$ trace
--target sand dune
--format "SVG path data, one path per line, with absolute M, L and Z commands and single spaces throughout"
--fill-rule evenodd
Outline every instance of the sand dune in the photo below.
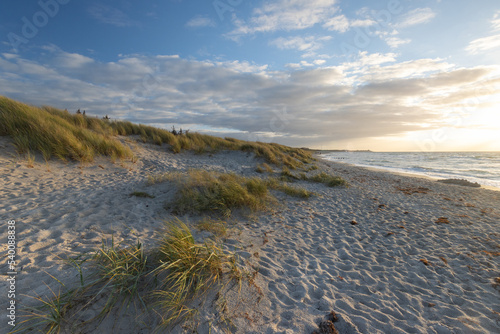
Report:
M 236 215 L 225 243 L 227 248 L 239 254 L 243 264 L 252 272 L 258 270 L 251 284 L 244 283 L 240 293 L 237 286 L 229 285 L 223 291 L 227 315 L 231 317 L 231 326 L 226 326 L 216 305 L 223 297 L 208 293 L 197 318 L 172 328 L 173 333 L 189 332 L 194 329 L 201 333 L 312 333 L 333 309 L 340 319 L 334 324 L 340 333 L 500 333 L 500 288 L 495 279 L 500 276 L 500 192 L 445 184 L 422 179 L 369 170 L 332 162 L 318 161 L 319 169 L 341 176 L 349 182 L 350 188 L 329 188 L 324 185 L 301 181 L 297 184 L 319 195 L 301 201 L 276 192 L 280 204 L 271 211 L 248 217 Z M 244 152 L 227 152 L 199 155 L 192 153 L 172 154 L 157 146 L 129 143 L 140 160 L 136 163 L 113 163 L 103 158 L 90 165 L 52 161 L 47 164 L 38 156 L 33 169 L 17 157 L 7 138 L 0 137 L 0 217 L 1 221 L 16 220 L 19 262 L 17 279 L 18 303 L 32 305 L 36 301 L 18 294 L 47 295 L 48 286 L 56 290 L 60 287 L 48 274 L 52 275 L 68 286 L 78 283 L 78 273 L 61 259 L 73 254 L 92 251 L 113 233 L 116 242 L 142 240 L 146 247 L 153 245 L 164 220 L 172 217 L 163 205 L 173 197 L 174 188 L 164 184 L 150 186 L 146 185 L 146 175 L 173 170 L 185 171 L 195 168 L 256 176 L 255 167 L 259 160 Z M 151 333 L 155 320 L 139 321 L 125 313 L 118 313 L 101 323 L 87 325 L 75 332 L 82 333 Z M 78 319 L 87 321 L 97 313 L 100 303 L 96 302 Z M 144 191 L 156 197 L 152 199 L 129 196 L 132 191 Z M 0 261 L 1 274 L 9 271 L 5 255 Z M 2 248 L 6 251 L 7 229 L 1 231 Z M 195 237 L 200 241 L 209 234 L 200 231 Z M 187 222 L 196 221 L 199 217 L 183 217 Z M 7 291 L 7 282 L 2 278 L 1 289 Z

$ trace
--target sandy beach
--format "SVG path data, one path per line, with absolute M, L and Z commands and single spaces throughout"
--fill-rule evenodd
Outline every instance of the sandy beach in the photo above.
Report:
M 500 192 L 439 183 L 431 180 L 366 169 L 322 160 L 318 155 L 317 170 L 332 173 L 346 179 L 350 186 L 330 188 L 322 184 L 300 181 L 293 183 L 317 194 L 308 199 L 297 199 L 278 192 L 274 193 L 279 203 L 271 210 L 249 216 L 236 214 L 228 220 L 228 234 L 224 241 L 225 248 L 238 254 L 242 265 L 254 274 L 250 282 L 243 281 L 240 292 L 238 284 L 229 284 L 217 295 L 208 291 L 196 317 L 178 324 L 168 332 L 175 333 L 313 333 L 332 310 L 340 318 L 334 324 L 339 333 L 500 333 Z M 137 162 L 112 162 L 107 158 L 99 158 L 93 163 L 85 164 L 52 160 L 45 164 L 41 156 L 36 156 L 34 168 L 29 168 L 25 160 L 19 157 L 7 137 L 0 137 L 0 208 L 2 257 L 0 261 L 2 300 L 6 300 L 8 287 L 7 240 L 7 221 L 15 219 L 17 248 L 16 305 L 36 305 L 36 301 L 26 296 L 50 296 L 50 288 L 57 292 L 62 286 L 51 275 L 68 287 L 79 285 L 79 272 L 62 259 L 79 254 L 95 251 L 105 239 L 133 243 L 140 239 L 146 248 L 154 246 L 165 220 L 174 218 L 164 205 L 173 198 L 175 188 L 169 183 L 147 185 L 147 176 L 163 172 L 196 169 L 235 173 L 239 175 L 267 177 L 256 172 L 256 165 L 264 161 L 247 152 L 223 151 L 215 154 L 171 153 L 166 148 L 124 139 L 138 158 Z M 100 323 L 91 321 L 102 305 L 96 300 L 83 314 L 75 315 L 61 332 L 68 333 L 154 333 L 156 316 L 131 309 L 113 314 Z M 194 228 L 199 216 L 178 217 L 191 225 L 197 241 L 201 242 L 212 235 Z M 155 198 L 141 198 L 130 195 L 133 191 L 150 193 Z M 8 333 L 7 318 L 2 316 L 1 333 Z

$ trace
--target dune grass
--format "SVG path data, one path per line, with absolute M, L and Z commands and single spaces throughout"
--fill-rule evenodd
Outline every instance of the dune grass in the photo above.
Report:
M 192 170 L 184 174 L 175 172 L 165 174 L 161 177 L 175 182 L 178 188 L 176 195 L 172 203 L 167 207 L 177 214 L 196 213 L 214 213 L 222 216 L 229 217 L 234 209 L 241 208 L 247 208 L 253 211 L 261 210 L 265 209 L 267 204 L 274 199 L 268 193 L 265 181 L 259 178 L 248 178 L 229 173 L 222 173 L 210 172 L 202 170 Z
M 223 273 L 231 273 L 235 277 L 240 277 L 235 256 L 224 252 L 221 247 L 214 244 L 206 243 L 202 245 L 196 243 L 188 227 L 177 219 L 167 223 L 168 230 L 160 244 L 158 251 L 158 258 L 161 263 L 153 272 L 161 278 L 160 289 L 154 292 L 156 299 L 154 305 L 161 310 L 162 318 L 162 326 L 167 326 L 177 319 L 191 315 L 195 310 L 188 307 L 187 302 L 219 281 Z
M 256 172 L 261 173 L 267 172 L 268 173 L 273 173 L 274 171 L 272 167 L 266 163 L 261 163 L 263 164 L 258 164 L 256 168 Z
M 147 193 L 145 192 L 135 191 L 131 193 L 130 196 L 133 196 L 143 198 L 151 198 L 151 199 L 155 198 L 155 196 Z
M 12 137 L 15 146 L 19 154 L 33 153 L 40 152 L 46 161 L 54 157 L 63 160 L 73 160 L 85 162 L 90 162 L 98 155 L 109 156 L 115 159 L 135 159 L 130 149 L 116 139 L 116 135 L 127 136 L 137 136 L 141 142 L 159 145 L 167 144 L 174 153 L 178 153 L 184 150 L 190 150 L 199 153 L 232 150 L 250 152 L 263 159 L 268 163 L 276 165 L 284 165 L 292 169 L 299 168 L 313 160 L 311 152 L 302 149 L 289 147 L 273 143 L 249 142 L 228 137 L 222 138 L 191 132 L 185 132 L 181 135 L 176 135 L 169 131 L 145 125 L 137 124 L 126 121 L 107 120 L 71 113 L 47 106 L 39 108 L 25 104 L 0 96 L 0 135 L 7 135 Z
M 330 187 L 344 186 L 348 186 L 348 182 L 339 176 L 336 176 L 322 172 L 315 174 L 311 176 L 307 176 L 304 172 L 297 175 L 293 173 L 284 165 L 280 174 L 280 180 L 285 181 L 292 182 L 300 180 L 318 183 L 322 183 Z M 312 169 L 316 171 L 317 167 Z M 312 170 L 311 169 L 306 171 Z
M 291 186 L 284 182 L 280 179 L 276 178 L 270 178 L 266 180 L 266 184 L 270 189 L 274 189 L 283 192 L 288 195 L 294 197 L 306 199 L 316 194 L 313 192 L 311 192 L 303 188 Z
M 40 306 L 27 308 L 23 310 L 27 314 L 26 319 L 17 325 L 13 333 L 21 333 L 37 331 L 45 333 L 59 333 L 64 325 L 74 328 L 80 325 L 77 315 L 85 310 L 102 296 L 108 296 L 105 304 L 95 320 L 108 316 L 115 307 L 121 307 L 118 301 L 127 301 L 127 307 L 134 301 L 133 305 L 137 308 L 136 300 L 140 301 L 141 308 L 147 312 L 153 311 L 161 317 L 160 330 L 164 329 L 174 321 L 194 314 L 195 310 L 189 307 L 189 302 L 198 297 L 209 288 L 220 283 L 223 276 L 240 281 L 243 277 L 235 255 L 223 250 L 221 246 L 215 243 L 196 244 L 189 228 L 178 218 L 166 223 L 166 230 L 160 238 L 158 246 L 146 253 L 141 243 L 130 245 L 115 244 L 113 238 L 108 242 L 103 240 L 101 247 L 91 254 L 82 254 L 71 261 L 79 271 L 80 287 L 69 290 L 58 280 L 54 277 L 63 287 L 56 293 L 49 287 L 52 296 L 31 297 L 39 301 Z M 88 260 L 90 265 L 83 271 L 81 264 Z
M 215 237 L 222 238 L 226 236 L 227 234 L 227 226 L 226 228 L 227 223 L 225 221 L 205 218 L 197 224 L 197 228 L 202 231 L 207 231 L 212 233 Z
M 272 178 L 264 179 L 257 177 L 245 177 L 230 173 L 221 173 L 202 170 L 191 170 L 186 173 L 172 172 L 148 176 L 149 185 L 170 181 L 175 183 L 177 190 L 171 203 L 167 203 L 166 208 L 179 215 L 190 214 L 202 214 L 206 213 L 224 217 L 230 217 L 235 209 L 247 209 L 253 212 L 267 209 L 270 204 L 275 204 L 277 199 L 269 193 L 269 189 L 278 190 L 290 196 L 301 198 L 308 198 L 315 194 L 302 188 L 289 186 L 282 179 Z
M 139 242 L 135 245 L 124 247 L 118 247 L 114 242 L 113 237 L 109 243 L 103 241 L 101 248 L 96 251 L 93 257 L 93 266 L 96 270 L 98 278 L 96 285 L 102 286 L 99 291 L 110 290 L 108 299 L 102 313 L 105 314 L 114 306 L 119 298 L 124 297 L 129 304 L 136 296 L 141 301 L 144 307 L 144 302 L 138 293 L 143 279 L 147 272 L 147 258 L 141 243 Z
M 343 186 L 348 186 L 348 183 L 342 178 L 338 176 L 331 175 L 324 172 L 319 173 L 312 176 L 306 179 L 313 182 L 322 183 L 330 187 Z
M 53 157 L 65 160 L 70 159 L 85 162 L 92 161 L 96 155 L 115 156 L 119 158 L 132 158 L 131 150 L 112 137 L 105 129 L 95 126 L 93 129 L 76 124 L 86 122 L 87 118 L 80 115 L 67 115 L 67 117 L 60 117 L 64 112 L 54 110 L 50 108 L 39 108 L 26 105 L 0 96 L 0 135 L 8 135 L 12 137 L 15 146 L 19 154 L 40 152 L 46 161 Z M 98 125 L 104 121 L 91 119 Z M 72 118 L 73 122 L 67 120 Z
M 8 333 L 21 333 L 32 332 L 33 329 L 39 328 L 43 328 L 43 332 L 49 334 L 55 334 L 60 333 L 62 327 L 67 319 L 66 316 L 70 308 L 71 308 L 74 295 L 77 290 L 73 290 L 66 293 L 61 293 L 61 289 L 56 293 L 47 285 L 49 291 L 51 292 L 52 296 L 35 296 L 37 297 L 28 296 L 40 302 L 38 307 L 28 307 L 22 310 L 25 315 L 20 315 L 20 318 L 26 318 L 17 324 L 14 330 Z M 59 281 L 58 282 L 62 285 L 62 289 L 66 287 Z

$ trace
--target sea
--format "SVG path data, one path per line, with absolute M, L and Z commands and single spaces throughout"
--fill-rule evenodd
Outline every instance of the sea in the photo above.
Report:
M 439 179 L 464 179 L 472 182 L 476 182 L 484 186 L 495 187 L 500 189 L 500 152 L 409 152 L 405 153 L 399 152 L 358 152 L 360 151 L 346 152 L 341 151 L 339 152 L 324 152 L 320 155 L 325 159 L 338 162 L 346 163 L 358 166 L 375 168 L 402 173 L 409 173 Z

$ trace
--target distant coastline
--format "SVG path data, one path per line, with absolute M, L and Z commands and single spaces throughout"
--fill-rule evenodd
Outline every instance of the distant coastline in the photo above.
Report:
M 350 150 L 344 149 L 328 150 L 324 150 L 306 149 L 312 151 L 317 154 L 335 153 L 344 152 L 368 152 L 372 153 L 374 151 L 368 150 Z
M 342 162 L 358 166 L 374 168 L 400 173 L 408 173 L 436 179 L 464 179 L 470 182 L 480 184 L 487 187 L 492 187 L 500 189 L 500 153 L 494 152 L 383 152 L 361 151 L 321 151 L 320 156 L 325 159 L 335 161 L 342 160 Z M 354 152 L 358 154 L 351 154 Z

